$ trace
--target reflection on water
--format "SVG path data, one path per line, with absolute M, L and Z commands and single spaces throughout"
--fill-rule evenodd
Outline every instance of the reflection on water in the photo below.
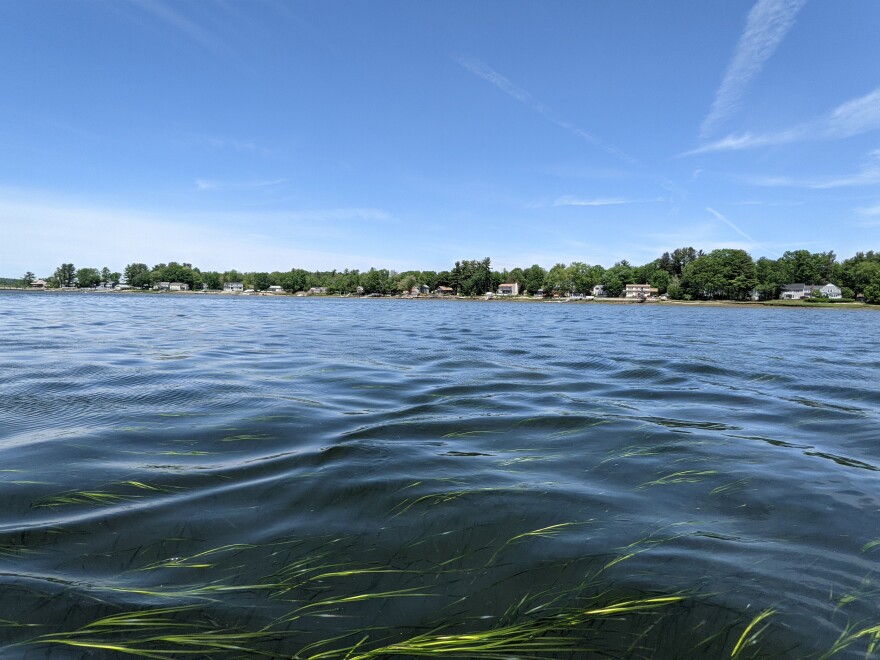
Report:
M 213 658 L 262 653 L 327 658 L 438 654 L 477 657 L 547 656 L 682 657 L 761 654 L 795 658 L 836 650 L 840 657 L 863 657 L 880 638 L 874 570 L 880 551 L 877 421 L 880 341 L 875 314 L 868 311 L 487 303 L 182 296 L 6 294 L 0 296 L 0 495 L 0 642 L 4 657 L 69 657 L 127 651 L 174 657 L 188 650 Z

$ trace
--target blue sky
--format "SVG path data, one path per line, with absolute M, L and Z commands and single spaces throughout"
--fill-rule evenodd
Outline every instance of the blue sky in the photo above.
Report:
M 491 257 L 496 268 L 579 261 L 609 266 L 623 258 L 639 265 L 679 246 L 745 248 L 756 258 L 795 249 L 834 250 L 841 258 L 880 247 L 880 11 L 877 0 L 639 1 L 340 2 L 111 0 L 33 0 L 0 4 L 0 276 L 49 275 L 60 262 L 121 270 L 129 262 L 187 261 L 206 269 L 272 270 L 354 268 L 447 269 L 458 259 Z

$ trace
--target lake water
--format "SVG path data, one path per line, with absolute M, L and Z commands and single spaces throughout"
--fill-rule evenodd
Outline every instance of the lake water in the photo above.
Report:
M 331 658 L 454 653 L 461 657 L 626 657 L 816 657 L 833 650 L 841 659 L 876 654 L 880 588 L 880 315 L 871 310 L 795 309 L 393 300 L 311 299 L 177 295 L 4 293 L 0 298 L 0 650 L 3 658 L 113 657 L 124 650 L 153 652 L 155 657 L 240 657 L 259 652 L 274 656 Z

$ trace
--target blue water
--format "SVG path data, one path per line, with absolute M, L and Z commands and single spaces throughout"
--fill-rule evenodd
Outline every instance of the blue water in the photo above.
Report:
M 364 652 L 427 633 L 485 631 L 622 600 L 677 595 L 678 603 L 574 625 L 562 635 L 580 657 L 636 657 L 729 657 L 748 624 L 761 611 L 772 610 L 747 639 L 741 657 L 819 657 L 842 635 L 880 624 L 877 564 L 880 542 L 880 315 L 874 310 L 241 297 L 202 295 L 21 293 L 0 294 L 0 650 L 4 658 L 116 657 L 115 643 L 180 658 L 183 650 L 201 649 L 196 657 L 246 657 L 258 651 L 281 657 L 344 657 L 352 645 Z M 147 639 L 174 631 L 259 633 L 233 651 Z M 129 613 L 148 617 L 151 627 L 109 626 L 106 617 Z M 864 657 L 872 638 L 865 633 L 835 657 Z

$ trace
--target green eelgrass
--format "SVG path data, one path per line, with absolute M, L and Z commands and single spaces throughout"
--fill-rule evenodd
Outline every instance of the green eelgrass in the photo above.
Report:
M 108 506 L 138 499 L 143 496 L 137 491 L 145 491 L 157 493 L 168 493 L 174 491 L 175 487 L 148 484 L 140 481 L 128 480 L 111 483 L 103 489 L 68 491 L 54 495 L 48 496 L 34 502 L 32 506 L 39 508 L 46 507 L 53 508 L 63 506 L 79 505 Z M 124 493 L 119 490 L 135 492 Z
M 732 658 L 739 658 L 741 654 L 747 645 L 754 645 L 761 634 L 765 631 L 769 624 L 765 624 L 759 628 L 758 627 L 761 623 L 775 614 L 775 610 L 767 609 L 756 615 L 750 623 L 746 627 L 735 644 L 730 656 Z
M 877 652 L 880 651 L 880 625 L 875 625 L 856 630 L 854 626 L 848 625 L 841 634 L 832 647 L 828 652 L 820 657 L 819 660 L 825 660 L 845 650 L 863 639 L 867 640 L 867 646 L 865 654 L 865 658 L 876 657 Z
M 567 528 L 574 526 L 589 524 L 588 522 L 564 522 L 525 532 L 514 536 L 509 539 L 497 549 L 488 562 L 487 566 L 493 564 L 498 555 L 504 551 L 510 545 L 536 538 L 551 538 L 558 535 Z
M 397 641 L 381 641 L 373 648 L 368 648 L 369 634 L 352 646 L 322 650 L 317 649 L 356 634 L 352 632 L 308 645 L 292 657 L 316 660 L 343 658 L 350 660 L 368 660 L 388 656 L 509 658 L 513 654 L 527 653 L 532 658 L 551 658 L 563 652 L 601 650 L 591 638 L 589 624 L 601 619 L 637 615 L 682 602 L 686 598 L 683 594 L 620 600 L 590 607 L 562 609 L 539 618 L 523 620 L 483 630 L 453 632 L 439 628 Z M 210 620 L 182 621 L 179 616 L 197 614 L 197 606 L 189 605 L 134 612 L 125 612 L 100 618 L 74 631 L 42 635 L 32 640 L 32 644 L 68 646 L 85 650 L 104 651 L 162 660 L 191 655 L 223 655 L 227 654 L 277 657 L 277 653 L 260 648 L 262 644 L 287 638 L 292 634 L 276 628 L 248 631 L 220 628 Z M 335 604 L 404 595 L 400 593 L 364 594 L 335 600 Z M 388 634 L 386 630 L 379 629 L 373 632 Z M 286 617 L 282 621 L 289 621 L 296 617 Z
M 706 469 L 708 470 L 700 470 L 692 469 L 690 470 L 685 470 L 665 475 L 655 480 L 641 484 L 638 488 L 644 488 L 654 486 L 687 483 L 697 483 L 702 481 L 709 476 L 720 474 L 718 470 Z
M 603 618 L 642 614 L 648 611 L 672 605 L 686 599 L 681 594 L 614 601 L 605 605 L 591 607 L 562 609 L 539 618 L 521 620 L 482 630 L 455 632 L 439 628 L 401 640 L 385 643 L 371 649 L 365 648 L 370 636 L 363 636 L 358 643 L 348 648 L 334 649 L 311 654 L 309 652 L 323 643 L 311 645 L 295 656 L 319 660 L 342 658 L 346 660 L 369 660 L 389 656 L 430 657 L 435 656 L 509 659 L 523 653 L 533 658 L 552 658 L 561 653 L 604 651 L 591 637 L 589 625 Z
M 48 634 L 37 637 L 32 643 L 65 646 L 88 650 L 113 652 L 148 658 L 164 660 L 185 655 L 200 655 L 220 653 L 244 653 L 250 655 L 271 655 L 249 645 L 254 642 L 277 637 L 277 633 L 265 631 L 250 632 L 216 628 L 216 624 L 206 621 L 181 621 L 176 618 L 179 614 L 192 612 L 197 606 L 179 606 L 136 612 L 125 612 L 100 618 L 74 631 Z

